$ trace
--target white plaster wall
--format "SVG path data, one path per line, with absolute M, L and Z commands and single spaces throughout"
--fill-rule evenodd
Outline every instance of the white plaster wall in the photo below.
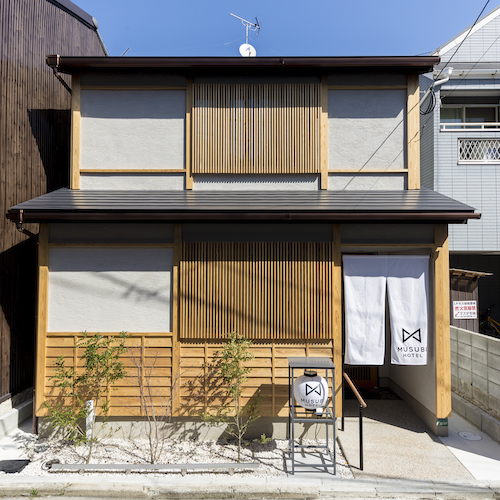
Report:
M 159 190 L 176 190 L 174 191 L 184 190 L 185 184 L 185 174 L 170 174 L 166 173 L 162 174 L 147 173 L 143 174 L 109 174 L 81 174 L 80 179 L 80 190 L 134 190 L 138 191 Z
M 193 175 L 193 190 L 204 191 L 212 191 L 216 190 L 227 191 L 255 190 L 260 191 L 264 191 L 268 190 L 275 191 L 295 191 L 299 190 L 316 191 L 319 189 L 319 175 L 299 175 L 277 174 L 259 175 L 257 174 L 249 175 Z
M 184 168 L 186 96 L 184 90 L 82 90 L 81 133 L 81 168 L 98 169 L 175 169 Z
M 328 190 L 405 190 L 407 183 L 405 174 L 360 174 L 356 175 L 350 174 L 329 174 L 328 179 Z
M 76 332 L 85 331 L 112 332 L 128 331 L 133 332 L 164 332 L 171 331 L 171 277 L 173 261 L 173 250 L 169 248 L 118 248 L 78 247 L 70 248 L 54 247 L 50 249 L 49 268 L 48 332 Z
M 401 169 L 406 167 L 405 148 L 406 140 L 404 119 L 406 107 L 406 90 L 330 90 L 328 94 L 328 145 L 329 169 Z

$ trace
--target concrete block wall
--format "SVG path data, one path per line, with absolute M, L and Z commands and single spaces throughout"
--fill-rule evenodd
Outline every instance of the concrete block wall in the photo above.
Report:
M 490 413 L 497 418 L 500 414 L 500 339 L 490 337 L 455 327 L 451 327 L 451 367 L 452 389 Z

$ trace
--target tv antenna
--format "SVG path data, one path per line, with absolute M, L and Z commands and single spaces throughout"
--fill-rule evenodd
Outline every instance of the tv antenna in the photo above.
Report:
M 230 15 L 240 20 L 245 27 L 246 31 L 245 40 L 245 44 L 240 45 L 239 50 L 240 54 L 244 57 L 256 57 L 256 51 L 254 47 L 248 43 L 248 32 L 249 30 L 257 32 L 256 37 L 259 35 L 260 29 L 260 25 L 256 16 L 255 19 L 255 23 L 242 18 L 230 12 Z

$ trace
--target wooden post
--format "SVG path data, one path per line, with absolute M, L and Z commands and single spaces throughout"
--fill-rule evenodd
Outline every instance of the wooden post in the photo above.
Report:
M 43 404 L 45 400 L 46 357 L 46 343 L 48 320 L 48 300 L 49 278 L 49 224 L 40 224 L 38 251 L 38 311 L 37 318 L 36 359 L 35 398 L 35 408 L 36 416 L 41 416 L 43 413 Z
M 321 78 L 321 93 L 320 126 L 320 157 L 321 187 L 322 191 L 328 189 L 328 92 L 327 77 L 325 76 Z
M 80 165 L 81 143 L 81 79 L 80 75 L 74 75 L 72 78 L 72 90 L 71 113 L 70 165 L 70 189 L 80 189 Z
M 185 166 L 186 170 L 185 187 L 188 191 L 193 189 L 192 164 L 192 139 L 193 141 L 192 132 L 193 129 L 192 124 L 193 92 L 193 80 L 188 78 L 186 92 L 186 108 L 185 131 Z
M 172 330 L 173 334 L 172 339 L 172 375 L 171 373 L 173 399 L 172 402 L 173 415 L 178 415 L 180 408 L 181 378 L 180 371 L 180 330 L 179 311 L 180 307 L 179 288 L 179 268 L 182 252 L 182 224 L 174 224 L 174 245 L 173 260 L 172 283 Z M 178 384 L 177 388 L 173 387 L 174 381 Z
M 410 74 L 407 78 L 407 158 L 408 180 L 408 189 L 420 189 L 420 127 L 419 84 L 418 75 Z
M 342 315 L 341 292 L 342 284 L 341 261 L 341 231 L 340 224 L 332 224 L 333 255 L 334 264 L 333 271 L 333 304 L 332 308 L 333 316 L 333 361 L 335 365 L 335 396 L 336 418 L 342 415 L 342 376 L 343 371 L 342 360 Z
M 435 224 L 434 229 L 434 241 L 435 245 L 434 258 L 434 307 L 436 382 L 436 418 L 448 418 L 451 413 L 451 369 L 450 336 L 449 269 L 448 228 L 446 224 Z

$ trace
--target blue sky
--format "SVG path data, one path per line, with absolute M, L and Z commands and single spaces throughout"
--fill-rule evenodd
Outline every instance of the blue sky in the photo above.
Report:
M 259 36 L 249 42 L 256 48 L 258 56 L 336 56 L 423 55 L 432 51 L 473 23 L 485 5 L 486 0 L 421 0 L 417 2 L 406 0 L 311 0 L 307 1 L 289 0 L 256 0 L 244 2 L 240 0 L 216 0 L 212 1 L 190 0 L 73 0 L 78 6 L 97 19 L 100 33 L 111 56 L 119 56 L 130 46 L 127 56 L 238 56 L 238 46 L 244 42 L 245 30 L 241 22 L 230 16 L 230 12 L 252 21 L 257 15 L 262 27 Z M 484 14 L 500 5 L 500 0 L 490 0 Z

